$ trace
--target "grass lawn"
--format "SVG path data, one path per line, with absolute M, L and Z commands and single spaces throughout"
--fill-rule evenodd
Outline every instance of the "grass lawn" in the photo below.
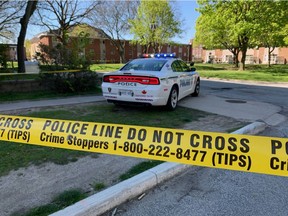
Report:
M 46 91 L 23 92 L 10 92 L 8 93 L 0 92 L 0 103 L 4 103 L 10 101 L 29 100 L 49 99 L 58 98 L 62 98 L 70 96 L 93 95 L 102 95 L 102 92 L 100 88 L 101 87 L 97 88 L 94 91 L 90 91 L 78 93 L 58 93 Z
M 196 64 L 195 66 L 201 77 L 212 78 L 226 79 L 245 80 L 255 81 L 276 82 L 288 82 L 288 65 L 272 65 L 270 68 L 266 65 L 247 65 L 246 71 L 240 71 L 232 65 L 222 64 Z
M 115 71 L 122 67 L 125 64 L 94 64 L 90 66 L 90 70 L 98 72 L 110 72 Z
M 195 66 L 201 77 L 212 78 L 226 79 L 247 80 L 255 81 L 276 82 L 288 82 L 288 65 L 272 65 L 270 68 L 266 65 L 247 65 L 245 71 L 240 71 L 231 64 L 197 64 L 196 62 Z M 91 70 L 99 72 L 108 72 L 117 70 L 123 66 L 123 64 L 95 64 L 91 66 Z
M 68 120 L 76 120 L 92 122 L 112 123 L 121 124 L 148 126 L 171 128 L 181 128 L 182 125 L 186 123 L 195 121 L 202 117 L 207 116 L 207 113 L 180 107 L 179 107 L 173 112 L 164 111 L 160 108 L 128 107 L 116 107 L 112 104 L 100 103 L 93 105 L 82 105 L 68 106 L 61 108 L 54 109 L 52 108 L 39 111 L 26 113 L 22 115 L 34 117 L 59 119 Z M 9 171 L 17 169 L 21 167 L 26 167 L 32 164 L 39 164 L 50 161 L 59 164 L 65 164 L 73 161 L 77 161 L 77 158 L 89 155 L 97 158 L 97 154 L 61 149 L 14 143 L 4 141 L 0 141 L 0 176 L 8 173 Z

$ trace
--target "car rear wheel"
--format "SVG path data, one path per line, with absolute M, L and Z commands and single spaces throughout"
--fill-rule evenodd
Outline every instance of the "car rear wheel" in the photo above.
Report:
M 169 96 L 168 102 L 167 102 L 166 107 L 168 110 L 172 110 L 171 111 L 176 109 L 178 101 L 178 91 L 176 87 L 174 86 L 173 86 Z
M 195 97 L 197 97 L 199 95 L 200 91 L 200 79 L 198 78 L 196 83 L 194 91 L 191 95 Z

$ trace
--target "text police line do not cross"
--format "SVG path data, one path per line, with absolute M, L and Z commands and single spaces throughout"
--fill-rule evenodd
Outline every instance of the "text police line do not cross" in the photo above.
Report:
M 0 115 L 0 140 L 51 147 L 85 151 L 135 157 L 166 161 L 194 165 L 225 169 L 283 176 L 288 176 L 288 142 L 287 138 L 277 138 L 245 135 L 195 131 L 189 130 L 174 129 L 138 126 L 75 121 L 65 120 L 36 118 L 16 116 Z

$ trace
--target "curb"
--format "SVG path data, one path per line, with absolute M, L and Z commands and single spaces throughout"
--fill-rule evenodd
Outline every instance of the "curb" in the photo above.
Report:
M 246 134 L 253 135 L 261 132 L 264 131 L 267 126 L 267 124 L 263 122 L 256 122 L 252 123 L 248 125 L 241 128 L 240 129 L 233 132 L 230 134 Z
M 93 216 L 100 215 L 125 202 L 132 198 L 133 198 L 142 194 L 146 191 L 154 187 L 160 183 L 184 171 L 190 167 L 190 165 L 186 165 L 175 163 L 166 162 L 148 170 L 129 179 L 121 182 L 107 189 L 89 197 L 78 202 L 64 209 L 54 213 L 50 216 Z M 267 126 L 267 124 L 260 122 L 254 122 L 238 130 L 233 132 L 232 134 L 256 134 L 264 130 Z

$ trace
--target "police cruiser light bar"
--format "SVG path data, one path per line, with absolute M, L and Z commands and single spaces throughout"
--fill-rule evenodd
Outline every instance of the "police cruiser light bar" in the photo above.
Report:
M 176 58 L 176 54 L 174 53 L 157 53 L 155 54 L 142 54 L 141 57 L 144 58 Z

